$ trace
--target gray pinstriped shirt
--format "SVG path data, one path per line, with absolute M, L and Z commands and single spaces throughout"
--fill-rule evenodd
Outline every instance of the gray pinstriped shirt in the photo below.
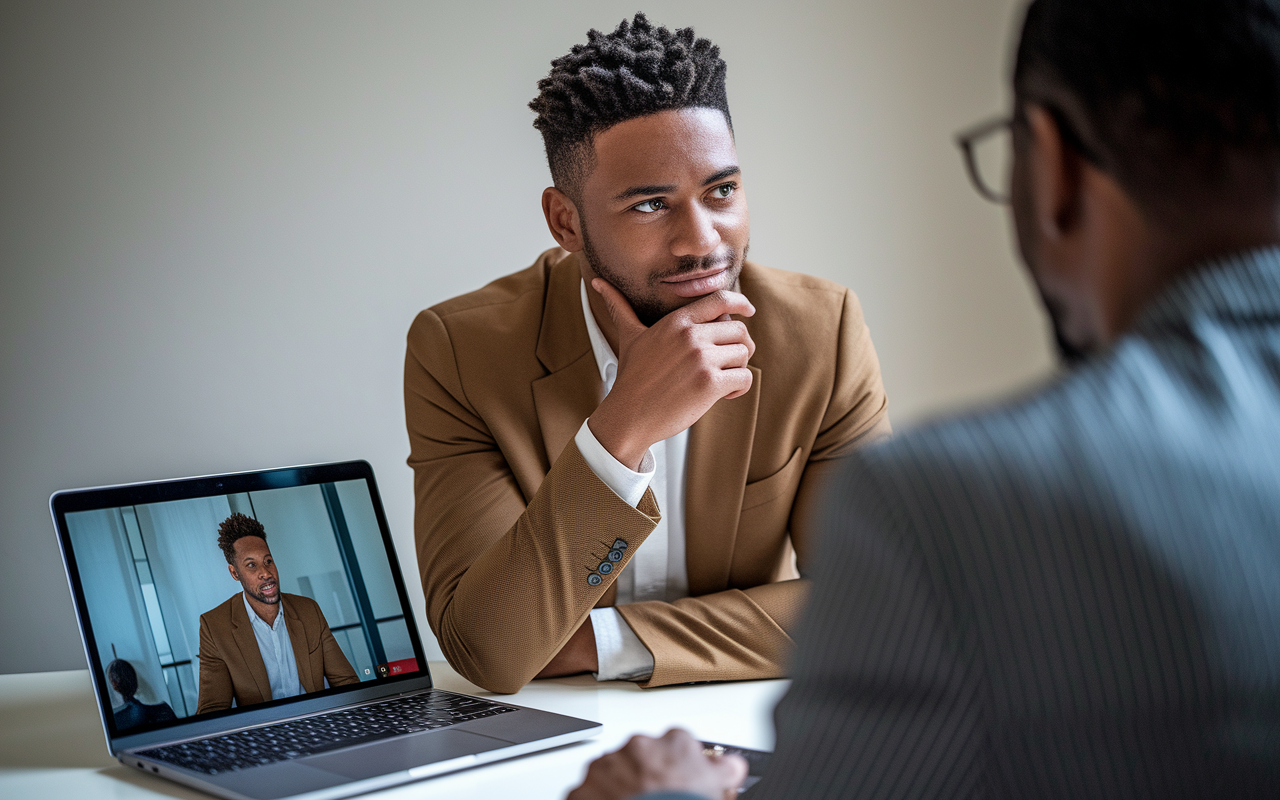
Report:
M 1280 250 L 1266 250 L 1213 262 L 1175 282 L 1113 348 L 1036 393 L 993 409 L 941 422 L 856 454 L 830 492 L 811 610 L 800 632 L 793 687 L 776 712 L 779 747 L 764 781 L 746 795 L 755 798 L 944 798 L 1280 797 Z
M 831 491 L 811 613 L 799 634 L 794 687 L 776 711 L 780 743 L 774 767 L 750 797 L 1280 797 L 1280 250 L 1265 250 L 1208 264 L 1173 284 L 1116 345 L 1039 392 L 993 409 L 936 424 L 855 456 Z

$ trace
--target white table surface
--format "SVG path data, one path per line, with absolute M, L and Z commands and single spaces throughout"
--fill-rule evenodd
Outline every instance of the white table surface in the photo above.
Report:
M 500 697 L 506 702 L 603 722 L 603 733 L 585 742 L 387 790 L 365 797 L 400 800 L 411 798 L 486 800 L 490 798 L 559 799 L 579 782 L 587 764 L 599 755 L 622 745 L 635 732 L 657 735 L 676 725 L 689 729 L 697 738 L 768 750 L 773 747 L 772 708 L 788 685 L 782 680 L 643 689 L 626 682 L 598 683 L 586 675 L 571 678 L 537 681 L 515 695 Z M 0 798 L 188 798 L 200 800 L 211 796 L 125 767 L 108 755 L 87 671 L 0 675 Z M 491 696 L 463 679 L 441 661 L 429 664 L 435 683 L 439 688 L 482 696 Z

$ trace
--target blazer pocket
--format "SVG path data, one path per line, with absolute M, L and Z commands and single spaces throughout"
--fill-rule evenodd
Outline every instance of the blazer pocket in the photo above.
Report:
M 786 464 L 774 474 L 760 480 L 746 484 L 743 495 L 742 512 L 761 506 L 778 498 L 798 486 L 799 473 L 803 470 L 802 448 L 797 447 Z

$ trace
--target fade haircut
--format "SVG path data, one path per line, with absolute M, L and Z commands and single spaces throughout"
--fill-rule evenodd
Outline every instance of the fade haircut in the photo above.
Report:
M 266 533 L 262 524 L 257 520 L 240 513 L 233 513 L 219 525 L 218 543 L 228 563 L 234 565 L 235 552 L 234 547 L 235 542 L 242 538 L 250 536 L 255 536 L 266 540 Z
M 705 38 L 696 38 L 692 27 L 674 31 L 652 25 L 643 13 L 637 13 L 632 21 L 623 20 L 610 35 L 590 29 L 587 44 L 574 45 L 569 54 L 553 60 L 550 74 L 538 82 L 539 94 L 528 106 L 538 115 L 533 124 L 542 134 L 554 185 L 576 201 L 582 183 L 594 167 L 593 136 L 619 123 L 666 110 L 699 107 L 721 110 L 732 132 L 725 85 L 726 65 L 717 46 Z
M 1064 138 L 1119 181 L 1143 205 L 1154 211 L 1177 209 L 1180 200 L 1255 201 L 1259 190 L 1275 198 L 1280 157 L 1280 0 L 1035 0 L 1027 12 L 1013 75 L 1020 108 L 1025 101 L 1045 103 L 1064 129 Z M 1042 90 L 1046 85 L 1064 91 L 1079 104 L 1081 130 L 1076 130 Z

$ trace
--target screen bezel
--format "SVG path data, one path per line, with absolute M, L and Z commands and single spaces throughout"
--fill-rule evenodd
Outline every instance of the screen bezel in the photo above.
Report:
M 367 461 L 359 460 L 101 487 L 59 491 L 50 496 L 50 506 L 104 730 L 111 753 L 249 727 L 431 687 L 431 679 L 415 619 L 371 465 Z M 71 513 L 293 487 L 352 481 L 365 480 L 380 530 L 419 671 L 341 687 L 332 687 L 315 693 L 173 720 L 122 733 L 116 730 L 105 673 L 93 633 L 66 518 Z

